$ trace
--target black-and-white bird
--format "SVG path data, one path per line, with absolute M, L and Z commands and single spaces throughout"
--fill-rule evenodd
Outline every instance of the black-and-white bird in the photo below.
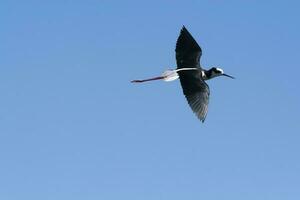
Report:
M 138 83 L 155 80 L 173 81 L 179 78 L 185 96 L 191 108 L 198 118 L 199 118 L 203 123 L 205 119 L 207 114 L 208 108 L 210 91 L 208 86 L 205 81 L 213 78 L 219 76 L 225 76 L 233 79 L 235 78 L 224 73 L 222 69 L 214 67 L 208 70 L 203 69 L 200 64 L 200 60 L 202 53 L 201 47 L 200 47 L 192 36 L 184 26 L 183 27 L 177 40 L 175 52 L 176 52 L 177 69 L 173 70 L 167 70 L 160 76 L 148 79 L 130 81 L 134 83 Z

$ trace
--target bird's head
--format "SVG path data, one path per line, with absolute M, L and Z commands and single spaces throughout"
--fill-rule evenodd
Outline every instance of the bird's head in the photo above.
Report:
M 209 73 L 210 77 L 208 78 L 213 78 L 219 76 L 224 76 L 234 79 L 234 77 L 226 74 L 224 72 L 221 68 L 215 67 L 213 67 L 209 70 L 210 74 Z

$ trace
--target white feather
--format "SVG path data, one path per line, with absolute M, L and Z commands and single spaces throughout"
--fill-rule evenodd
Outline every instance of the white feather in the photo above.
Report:
M 177 72 L 175 71 L 177 70 L 166 70 L 166 71 L 162 73 L 163 78 L 164 76 L 163 80 L 167 82 L 172 81 L 173 81 L 179 78 L 179 76 Z

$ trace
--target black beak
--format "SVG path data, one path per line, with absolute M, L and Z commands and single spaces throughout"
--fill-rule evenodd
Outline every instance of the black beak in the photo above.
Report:
M 235 79 L 235 77 L 225 74 L 221 74 L 224 76 L 228 77 L 232 79 Z

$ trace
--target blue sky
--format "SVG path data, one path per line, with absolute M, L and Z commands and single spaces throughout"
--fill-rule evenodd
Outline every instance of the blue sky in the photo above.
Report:
M 299 54 L 300 50 L 299 2 L 295 1 L 148 1 L 0 1 L 0 95 L 0 199 L 11 200 L 23 199 L 38 200 L 42 199 L 135 200 L 179 199 L 282 200 L 297 200 L 300 195 L 300 134 Z M 202 124 L 192 113 L 182 93 L 179 81 L 169 83 L 159 82 L 136 85 L 130 83 L 130 79 L 145 78 L 158 75 L 167 69 L 176 67 L 174 51 L 175 43 L 182 25 L 186 26 L 204 50 L 201 62 L 204 67 L 219 66 L 227 73 L 236 76 L 235 81 L 221 76 L 209 82 L 211 92 L 209 110 L 206 121 Z

